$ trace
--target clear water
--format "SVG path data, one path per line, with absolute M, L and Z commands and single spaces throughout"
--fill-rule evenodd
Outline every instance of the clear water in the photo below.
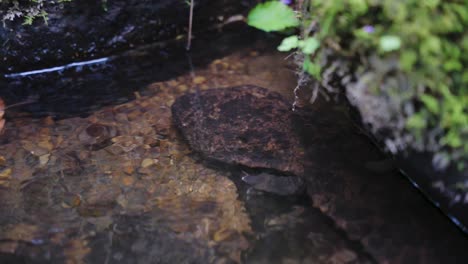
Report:
M 296 77 L 293 65 L 274 49 L 276 39 L 253 33 L 234 33 L 200 37 L 189 54 L 182 51 L 183 42 L 166 46 L 157 45 L 131 51 L 98 64 L 79 65 L 47 71 L 7 76 L 1 96 L 10 104 L 26 100 L 32 95 L 35 102 L 7 110 L 7 122 L 0 143 L 0 263 L 346 263 L 372 263 L 387 258 L 392 254 L 373 254 L 382 249 L 364 239 L 354 237 L 345 220 L 354 218 L 353 213 L 340 214 L 357 208 L 338 208 L 336 213 L 326 210 L 315 196 L 282 197 L 253 190 L 240 181 L 241 169 L 208 166 L 194 155 L 172 126 L 170 106 L 179 95 L 199 89 L 220 88 L 246 84 L 258 85 L 280 93 L 292 103 Z M 337 172 L 356 169 L 353 159 L 340 166 L 341 157 L 334 152 L 327 153 L 326 148 L 337 151 L 337 147 L 328 142 L 319 155 L 311 150 L 312 163 L 337 158 L 326 166 L 310 165 L 309 174 L 324 172 L 323 167 L 334 166 Z M 454 248 L 462 248 L 467 244 L 464 237 L 451 229 L 446 232 L 453 238 Z M 415 220 L 420 234 L 431 232 L 424 215 Z M 404 191 L 422 200 L 414 190 L 407 188 L 408 182 L 398 181 Z M 357 131 L 334 131 L 344 140 Z M 325 120 L 318 121 L 323 129 L 338 129 Z M 394 241 L 398 246 L 386 248 L 397 250 L 407 247 L 404 241 Z M 432 248 L 445 247 L 421 240 L 420 244 Z M 312 138 L 320 138 L 320 133 L 305 130 Z M 375 217 L 360 209 L 362 219 Z M 437 216 L 435 222 L 446 228 L 446 223 Z M 437 212 L 427 204 L 430 217 Z M 315 108 L 334 107 L 319 103 Z M 380 201 L 384 204 L 393 201 L 385 197 Z M 342 114 L 342 108 L 332 110 Z M 395 251 L 394 256 L 405 253 Z

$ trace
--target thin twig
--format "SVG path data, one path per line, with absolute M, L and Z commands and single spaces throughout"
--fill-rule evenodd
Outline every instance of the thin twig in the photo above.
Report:
M 191 46 L 192 30 L 193 13 L 194 5 L 194 0 L 191 0 L 190 5 L 189 25 L 188 34 L 187 44 L 186 49 L 189 50 L 190 50 Z
M 31 97 L 29 98 L 25 101 L 21 102 L 6 106 L 2 108 L 0 106 L 0 111 L 15 107 L 28 104 L 35 103 L 37 101 L 37 97 Z

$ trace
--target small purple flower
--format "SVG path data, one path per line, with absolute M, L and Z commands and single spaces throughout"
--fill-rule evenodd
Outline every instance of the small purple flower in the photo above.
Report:
M 362 28 L 365 32 L 370 34 L 374 32 L 375 29 L 374 28 L 372 25 L 367 25 Z
M 293 0 L 281 0 L 279 1 L 286 5 L 288 5 L 292 4 Z

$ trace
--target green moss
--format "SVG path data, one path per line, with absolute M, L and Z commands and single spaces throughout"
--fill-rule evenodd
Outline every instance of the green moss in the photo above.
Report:
M 468 160 L 468 75 L 466 71 L 468 64 L 468 0 L 427 1 L 415 0 L 306 0 L 301 8 L 300 18 L 302 26 L 301 34 L 295 43 L 304 42 L 311 38 L 319 40 L 320 47 L 311 54 L 304 54 L 304 70 L 317 77 L 323 87 L 327 87 L 327 70 L 337 66 L 331 61 L 340 61 L 341 72 L 347 72 L 348 80 L 358 80 L 342 82 L 347 92 L 356 98 L 356 104 L 365 122 L 370 123 L 372 131 L 377 134 L 385 130 L 384 138 L 389 150 L 396 152 L 411 149 L 434 152 L 436 157 L 442 155 L 449 157 L 450 161 L 459 164 L 465 164 Z M 284 51 L 286 45 L 290 42 L 280 46 Z

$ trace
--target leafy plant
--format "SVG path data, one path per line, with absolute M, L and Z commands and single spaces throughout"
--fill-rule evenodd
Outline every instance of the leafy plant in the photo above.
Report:
M 401 151 L 411 148 L 420 151 L 430 151 L 435 153 L 433 163 L 436 168 L 442 169 L 448 165 L 447 159 L 463 167 L 468 159 L 468 74 L 465 70 L 468 65 L 468 0 L 431 1 L 409 0 L 304 0 L 300 12 L 297 16 L 302 34 L 286 37 L 277 49 L 287 52 L 297 50 L 304 55 L 302 66 L 303 71 L 315 77 L 322 87 L 329 87 L 330 74 L 342 73 L 341 82 L 346 92 L 355 98 L 355 105 L 372 131 L 384 138 L 388 149 L 393 152 Z M 273 7 L 277 6 L 285 13 L 294 14 L 294 10 L 279 1 L 271 1 L 257 6 L 251 13 L 255 19 L 251 21 L 249 16 L 249 24 L 266 31 L 279 30 L 293 26 L 280 19 L 276 19 Z
M 2 16 L 3 26 L 5 26 L 6 21 L 12 21 L 18 19 L 23 19 L 23 25 L 32 25 L 34 21 L 38 18 L 42 18 L 47 25 L 48 18 L 48 14 L 45 9 L 46 7 L 72 1 L 73 0 L 57 0 L 53 1 L 41 0 L 29 0 L 25 1 L 11 0 L 0 0 L 0 16 Z

